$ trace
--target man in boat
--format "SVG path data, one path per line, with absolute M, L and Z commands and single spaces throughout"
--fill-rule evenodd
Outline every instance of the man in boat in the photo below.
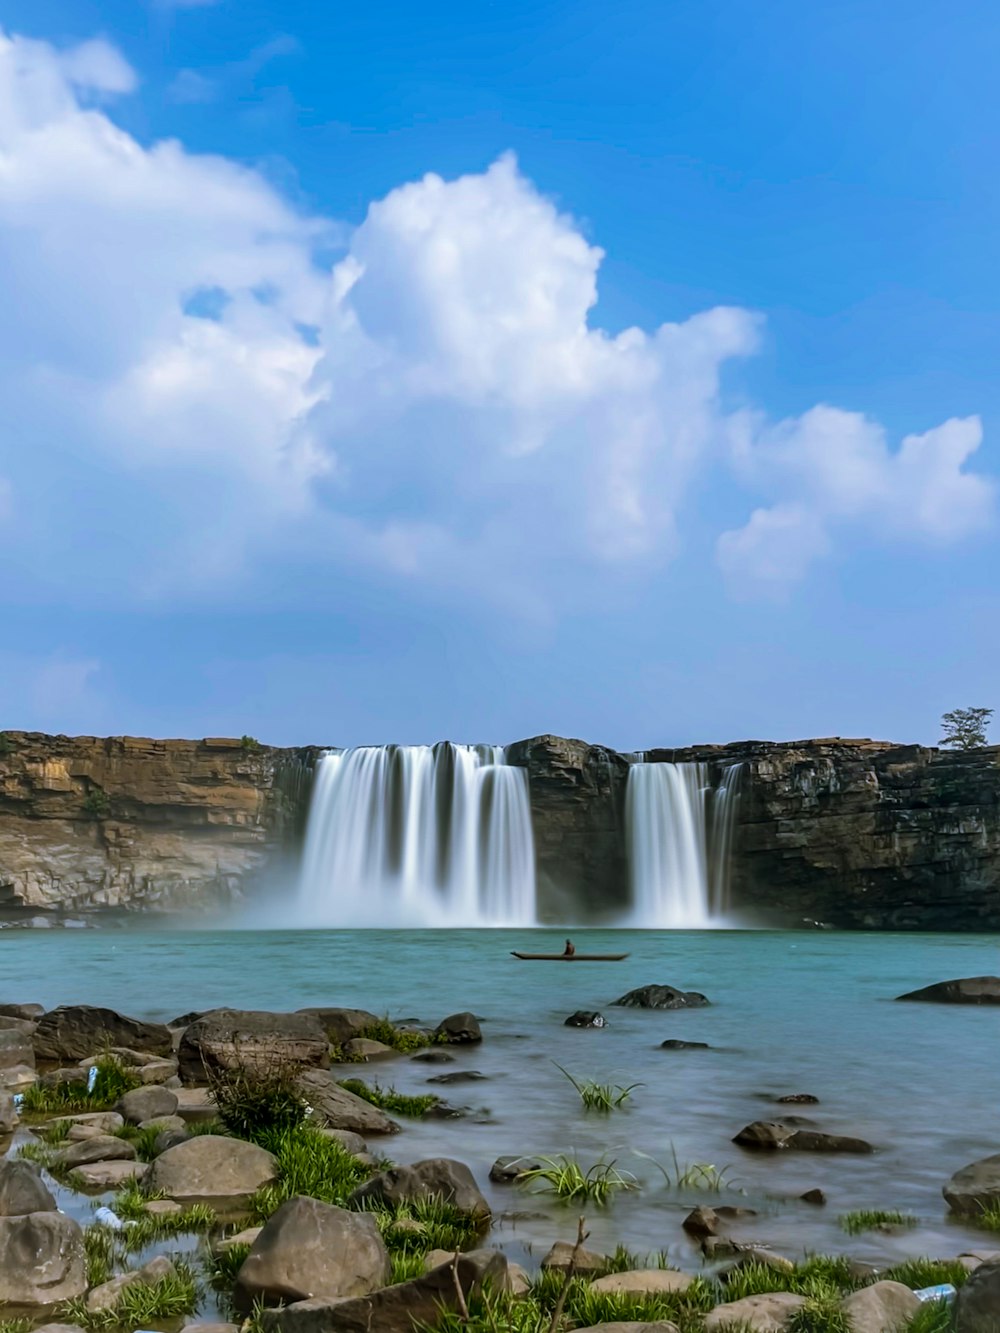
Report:
M 570 958 L 574 957 L 576 953 L 576 949 L 571 940 L 567 938 L 565 944 L 565 948 L 563 952 L 563 957 Z

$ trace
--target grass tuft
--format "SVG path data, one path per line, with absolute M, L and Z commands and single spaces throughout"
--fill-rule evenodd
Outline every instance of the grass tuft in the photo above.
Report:
M 575 1159 L 563 1156 L 556 1158 L 541 1158 L 541 1166 L 525 1171 L 517 1182 L 537 1186 L 539 1192 L 551 1193 L 565 1203 L 592 1202 L 600 1207 L 606 1205 L 616 1192 L 631 1190 L 638 1187 L 634 1176 L 617 1172 L 614 1161 L 600 1161 L 585 1171 Z
M 905 1333 L 952 1333 L 953 1325 L 953 1311 L 945 1301 L 922 1302 L 905 1326 Z
M 958 1259 L 940 1260 L 925 1258 L 917 1258 L 903 1261 L 887 1270 L 881 1275 L 884 1279 L 899 1282 L 916 1290 L 945 1283 L 949 1283 L 957 1287 L 963 1286 L 970 1273 Z
M 107 1309 L 98 1311 L 88 1310 L 85 1296 L 62 1303 L 57 1309 L 57 1319 L 81 1327 L 89 1333 L 112 1329 L 140 1329 L 178 1319 L 195 1312 L 198 1302 L 198 1289 L 193 1270 L 181 1260 L 174 1260 L 175 1272 L 149 1283 L 136 1283 L 123 1288 L 116 1303 Z
M 893 1210 L 879 1210 L 857 1210 L 842 1215 L 839 1220 L 841 1228 L 849 1235 L 857 1235 L 877 1227 L 890 1225 L 912 1227 L 918 1225 L 918 1219 L 912 1215 Z
M 576 1090 L 585 1109 L 606 1112 L 622 1108 L 629 1099 L 633 1090 L 644 1085 L 638 1082 L 626 1086 L 590 1081 L 579 1081 L 559 1064 L 555 1065 Z
M 258 1189 L 251 1202 L 251 1212 L 257 1221 L 265 1221 L 286 1200 L 299 1194 L 344 1207 L 352 1191 L 370 1177 L 373 1172 L 336 1142 L 307 1124 L 293 1128 L 259 1134 L 256 1141 L 277 1159 L 279 1174 L 278 1183 Z
M 307 1105 L 297 1086 L 300 1067 L 293 1062 L 273 1056 L 259 1056 L 251 1052 L 240 1053 L 235 1067 L 207 1070 L 209 1085 L 218 1109 L 218 1118 L 227 1131 L 237 1137 L 259 1143 L 261 1136 L 295 1129 L 304 1124 L 308 1113 Z
M 478 1220 L 462 1212 L 453 1205 L 436 1198 L 406 1202 L 390 1209 L 376 1204 L 365 1205 L 364 1210 L 373 1216 L 390 1254 L 418 1253 L 422 1256 L 434 1248 L 454 1252 L 473 1248 L 488 1227 L 486 1219 Z
M 24 1092 L 23 1110 L 29 1114 L 70 1114 L 111 1109 L 123 1094 L 142 1085 L 136 1072 L 111 1055 L 99 1057 L 96 1063 L 97 1073 L 93 1088 L 88 1092 L 86 1074 L 81 1072 L 81 1079 L 46 1087 L 36 1083 Z
M 994 1231 L 1000 1231 L 1000 1204 L 994 1204 L 983 1207 L 980 1213 L 973 1216 L 971 1220 L 977 1225 L 987 1230 Z
M 846 1313 L 840 1306 L 840 1299 L 839 1295 L 808 1296 L 804 1305 L 792 1315 L 787 1326 L 788 1333 L 852 1333 L 852 1327 Z
M 340 1080 L 340 1085 L 348 1091 L 390 1114 L 419 1118 L 439 1102 L 439 1098 L 430 1094 L 411 1096 L 398 1093 L 393 1087 L 383 1088 L 377 1083 L 370 1085 L 359 1079 Z

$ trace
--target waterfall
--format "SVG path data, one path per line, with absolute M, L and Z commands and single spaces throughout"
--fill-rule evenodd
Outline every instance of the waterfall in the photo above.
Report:
M 719 924 L 729 907 L 729 868 L 733 825 L 742 765 L 729 765 L 715 791 L 711 787 L 707 763 L 655 763 L 637 762 L 630 766 L 626 794 L 626 810 L 634 924 L 651 928 L 705 928 Z
M 506 764 L 503 747 L 442 745 L 363 747 L 325 754 L 319 762 L 310 808 L 298 901 L 301 924 L 313 926 L 525 926 L 535 924 L 534 852 L 526 770 Z

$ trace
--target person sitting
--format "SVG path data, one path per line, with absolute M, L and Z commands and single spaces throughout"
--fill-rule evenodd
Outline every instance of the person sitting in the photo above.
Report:
M 576 951 L 575 947 L 570 939 L 566 939 L 563 957 L 570 958 L 575 956 Z

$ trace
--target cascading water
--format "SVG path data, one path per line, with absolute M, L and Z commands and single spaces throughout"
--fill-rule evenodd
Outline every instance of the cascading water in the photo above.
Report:
M 641 927 L 703 929 L 719 924 L 728 909 L 729 866 L 733 823 L 742 765 L 728 766 L 717 789 L 710 786 L 708 765 L 701 763 L 636 763 L 630 766 L 626 794 L 626 808 L 634 924 Z
M 318 926 L 526 926 L 535 924 L 535 883 L 534 852 L 526 770 L 506 764 L 503 747 L 442 745 L 362 747 L 324 755 L 319 762 L 310 809 L 298 902 L 303 924 Z

